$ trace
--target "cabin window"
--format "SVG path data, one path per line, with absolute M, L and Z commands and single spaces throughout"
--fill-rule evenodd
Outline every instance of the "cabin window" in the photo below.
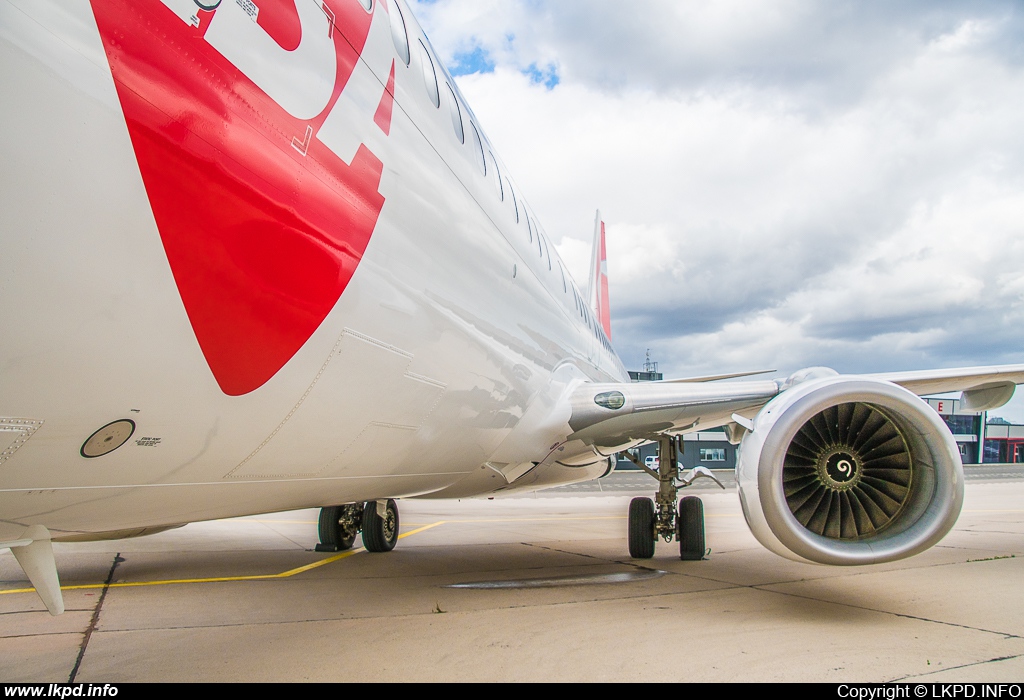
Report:
M 373 4 L 373 0 L 359 0 L 364 9 L 368 12 L 372 11 Z
M 450 85 L 446 85 L 449 104 L 454 131 L 460 143 L 465 143 L 465 137 L 459 104 L 454 92 Z
M 524 217 L 526 220 L 528 226 L 529 240 L 532 244 L 533 238 L 533 232 L 532 223 L 530 218 L 525 212 L 525 205 L 524 207 Z
M 428 51 L 422 41 L 419 41 L 423 77 L 426 90 L 428 97 L 437 109 L 440 105 L 440 98 L 435 69 L 431 58 Z
M 513 207 L 515 215 L 516 223 L 520 223 L 518 204 L 517 199 L 514 193 L 514 189 L 512 188 L 511 183 L 508 183 L 508 188 L 510 192 L 512 200 Z
M 406 28 L 403 16 L 395 0 L 389 0 L 388 7 L 392 38 L 396 50 L 403 63 L 408 66 L 410 62 L 410 50 Z
M 562 279 L 563 285 L 563 291 L 567 294 L 567 288 L 566 279 L 565 275 L 564 268 L 560 261 L 558 264 Z
M 482 174 L 486 176 L 486 161 L 480 136 L 475 124 L 471 121 L 470 124 L 473 141 L 476 153 L 477 164 Z
M 495 158 L 491 152 L 488 152 L 491 162 L 494 178 L 495 188 L 500 201 L 504 201 L 504 196 L 501 176 Z
M 547 242 L 545 237 L 541 236 L 542 241 L 544 246 L 544 251 L 547 258 L 548 262 L 549 271 L 552 270 L 551 258 Z
M 531 225 L 531 232 L 536 230 L 537 236 L 537 240 L 539 256 L 543 258 L 543 251 L 541 243 L 541 237 L 539 229 L 537 229 L 535 221 L 531 217 L 530 221 Z

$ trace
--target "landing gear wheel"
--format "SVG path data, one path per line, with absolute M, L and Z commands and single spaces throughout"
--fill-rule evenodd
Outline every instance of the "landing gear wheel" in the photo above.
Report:
M 362 543 L 368 552 L 388 552 L 394 548 L 398 538 L 399 530 L 399 519 L 397 505 L 393 499 L 389 499 L 386 503 L 384 516 L 378 515 L 376 500 L 365 503 L 362 521 Z
M 319 516 L 318 531 L 320 542 L 316 547 L 316 551 L 342 551 L 350 549 L 353 545 L 355 538 L 355 532 L 347 532 L 340 522 L 345 506 L 332 506 L 322 508 Z
M 630 557 L 640 559 L 648 559 L 653 557 L 655 549 L 655 515 L 653 502 L 650 498 L 638 497 L 630 502 L 628 518 L 628 546 Z
M 705 553 L 705 531 L 703 505 L 699 497 L 693 496 L 683 497 L 679 502 L 677 516 L 677 538 L 680 549 L 680 560 L 691 561 L 701 560 Z

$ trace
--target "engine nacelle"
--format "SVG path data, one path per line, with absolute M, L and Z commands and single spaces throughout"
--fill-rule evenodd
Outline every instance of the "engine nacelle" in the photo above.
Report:
M 810 379 L 787 390 L 768 403 L 753 421 L 753 430 L 742 438 L 736 476 L 744 515 L 755 537 L 767 548 L 790 559 L 830 565 L 861 565 L 897 560 L 917 554 L 936 544 L 954 526 L 963 504 L 963 469 L 958 447 L 938 414 L 912 392 L 889 382 L 854 377 L 829 376 Z

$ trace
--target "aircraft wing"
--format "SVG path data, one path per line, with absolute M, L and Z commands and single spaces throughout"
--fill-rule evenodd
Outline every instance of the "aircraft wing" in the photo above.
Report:
M 569 438 L 597 447 L 604 454 L 637 441 L 655 440 L 658 435 L 675 434 L 721 426 L 735 422 L 733 414 L 751 419 L 770 399 L 807 379 L 832 374 L 831 370 L 805 370 L 785 380 L 769 380 L 717 382 L 701 378 L 691 381 L 642 382 L 629 384 L 589 383 L 577 387 L 571 398 L 572 414 L 569 424 L 574 433 Z M 1024 365 L 992 366 L 855 375 L 850 377 L 891 382 L 920 395 L 962 391 L 963 407 L 969 410 L 989 410 L 1005 404 L 1013 395 L 1016 385 L 1024 383 Z
M 869 375 L 873 378 L 893 382 L 919 395 L 926 395 L 958 391 L 963 392 L 963 408 L 970 410 L 987 410 L 1004 405 L 1012 397 L 1016 385 L 1024 383 L 1024 364 L 898 372 Z
M 618 446 L 627 446 L 638 441 L 656 439 L 658 435 L 682 433 L 691 430 L 720 426 L 732 422 L 732 414 L 753 415 L 766 403 L 780 392 L 780 383 L 772 380 L 721 383 L 645 382 L 629 384 L 584 384 L 576 389 L 572 398 L 572 416 L 568 424 L 574 432 L 569 438 L 596 446 L 603 454 Z

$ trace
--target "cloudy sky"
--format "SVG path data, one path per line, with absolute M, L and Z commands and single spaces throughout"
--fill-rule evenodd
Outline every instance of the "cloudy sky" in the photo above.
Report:
M 640 368 L 647 347 L 668 377 L 775 367 L 784 375 L 807 365 L 828 365 L 844 373 L 1024 362 L 1024 11 L 1017 2 L 826 2 L 733 0 L 721 2 L 570 0 L 422 0 L 411 5 L 521 189 L 580 282 L 585 283 L 595 208 L 607 221 L 614 345 L 629 368 Z M 1000 412 L 1024 423 L 1024 396 Z

